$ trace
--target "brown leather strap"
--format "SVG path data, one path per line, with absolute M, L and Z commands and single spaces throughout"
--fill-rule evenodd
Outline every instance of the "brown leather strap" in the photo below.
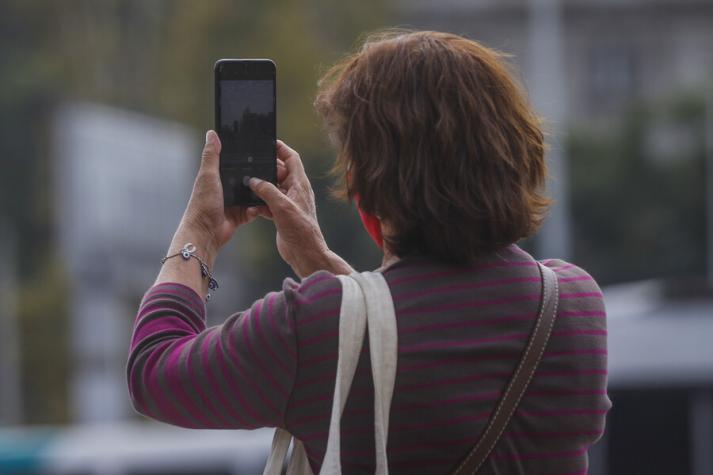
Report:
M 479 470 L 494 448 L 508 424 L 526 390 L 537 368 L 549 339 L 556 317 L 559 298 L 559 292 L 556 274 L 550 269 L 538 263 L 542 280 L 542 296 L 540 310 L 529 340 L 524 350 L 520 361 L 505 391 L 479 440 L 471 451 L 452 474 L 456 475 L 475 474 Z

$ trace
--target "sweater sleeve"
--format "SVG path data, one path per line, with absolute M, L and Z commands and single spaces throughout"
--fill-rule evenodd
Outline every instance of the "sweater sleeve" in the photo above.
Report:
M 299 297 L 299 285 L 291 279 L 285 279 L 282 292 L 273 292 L 254 302 L 249 309 L 233 314 L 222 325 L 206 328 L 206 308 L 199 296 L 188 287 L 175 283 L 162 283 L 151 288 L 143 298 L 134 324 L 127 367 L 127 376 L 130 398 L 135 409 L 142 414 L 161 421 L 188 428 L 232 428 L 283 427 L 285 410 L 288 403 L 296 375 L 297 349 L 293 307 L 294 300 Z

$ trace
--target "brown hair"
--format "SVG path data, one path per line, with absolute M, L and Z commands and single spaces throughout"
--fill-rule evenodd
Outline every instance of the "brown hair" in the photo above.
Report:
M 453 34 L 427 31 L 389 31 L 369 36 L 358 51 L 333 66 L 320 81 L 315 104 L 339 150 L 333 171 L 343 178 L 334 191 L 339 196 L 351 199 L 358 195 L 360 208 L 386 221 L 391 231 L 384 239 L 390 250 L 397 255 L 426 254 L 454 263 L 469 264 L 483 254 L 506 246 L 534 233 L 540 226 L 550 202 L 542 193 L 546 174 L 543 133 L 538 119 L 510 74 L 503 55 L 476 42 Z

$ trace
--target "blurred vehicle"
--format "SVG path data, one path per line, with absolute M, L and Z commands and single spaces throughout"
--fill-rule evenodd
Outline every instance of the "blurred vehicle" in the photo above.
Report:
M 252 431 L 190 430 L 152 423 L 120 423 L 122 424 L 76 426 L 65 428 L 9 428 L 0 430 L 0 473 L 6 475 L 241 475 L 262 473 L 272 440 L 272 429 L 263 429 Z

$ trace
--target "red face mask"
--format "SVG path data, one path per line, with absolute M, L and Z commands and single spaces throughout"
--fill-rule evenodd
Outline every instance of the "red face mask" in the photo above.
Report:
M 354 198 L 361 220 L 365 229 L 377 246 L 381 249 L 383 249 L 383 237 L 382 235 L 380 221 L 377 217 L 362 210 L 359 204 L 359 196 L 357 193 Z

